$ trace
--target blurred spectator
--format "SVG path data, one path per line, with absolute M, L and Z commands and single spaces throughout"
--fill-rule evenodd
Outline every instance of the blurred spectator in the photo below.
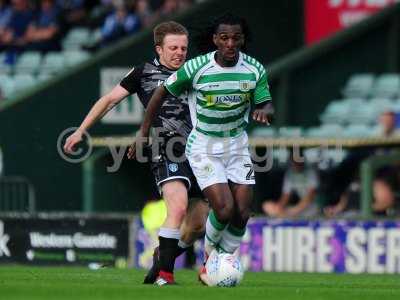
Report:
M 341 190 L 339 200 L 335 205 L 327 206 L 324 210 L 325 215 L 329 217 L 341 216 L 348 217 L 357 214 L 360 208 L 360 188 L 361 184 L 358 173 L 359 167 L 362 161 L 372 156 L 384 155 L 393 152 L 393 148 L 387 147 L 380 147 L 371 149 L 358 149 L 351 152 L 350 154 L 333 173 L 333 177 L 331 178 L 329 195 Z M 399 189 L 399 181 L 398 176 L 400 169 L 396 166 L 384 166 L 376 171 L 372 188 L 373 198 L 372 209 L 375 215 L 383 215 L 390 216 L 398 205 L 396 201 L 396 193 Z M 380 137 L 390 137 L 399 136 L 399 131 L 396 127 L 396 114 L 392 111 L 385 111 L 378 118 L 379 127 L 376 134 Z M 348 175 L 354 172 L 351 170 L 357 170 L 353 177 Z M 344 182 L 351 179 L 350 183 Z M 348 188 L 341 188 L 346 186 Z
M 107 17 L 102 28 L 102 38 L 101 42 L 103 46 L 104 45 L 121 38 L 125 36 L 133 33 L 139 30 L 141 25 L 140 21 L 138 16 L 128 10 L 125 4 L 118 4 L 115 8 L 113 13 Z
M 6 0 L 0 0 L 0 36 L 1 36 L 3 31 L 5 28 L 11 17 L 12 12 L 11 9 Z
M 65 30 L 69 30 L 71 27 L 84 25 L 86 23 L 88 15 L 84 0 L 57 0 L 56 5 L 61 10 L 61 15 L 62 23 L 65 28 Z M 94 1 L 87 1 L 90 2 L 96 2 Z
M 396 212 L 399 205 L 396 193 L 399 189 L 399 174 L 400 170 L 398 166 L 386 166 L 379 169 L 376 173 L 373 184 L 373 198 L 372 209 L 374 214 L 382 216 L 393 216 Z
M 187 9 L 191 7 L 193 3 L 193 1 L 191 0 L 179 0 L 179 10 L 182 11 Z
M 173 13 L 177 13 L 179 10 L 179 0 L 164 0 L 164 1 L 162 5 L 159 9 L 158 12 L 158 16 L 162 18 L 163 17 L 167 16 Z
M 318 215 L 318 207 L 315 201 L 319 184 L 318 177 L 316 171 L 310 168 L 306 168 L 304 162 L 300 162 L 292 153 L 291 157 L 290 168 L 285 172 L 281 196 L 278 201 L 265 201 L 262 206 L 264 213 L 273 217 L 312 217 Z
M 113 10 L 114 9 L 113 0 L 102 0 L 91 10 L 90 15 L 90 27 L 95 28 L 102 25 L 107 15 L 109 15 Z
M 143 27 L 148 27 L 155 21 L 156 17 L 154 13 L 151 8 L 148 0 L 137 0 L 136 3 L 135 11 L 140 20 L 141 23 Z
M 360 213 L 360 198 L 361 188 L 359 179 L 352 181 L 345 191 L 341 195 L 339 201 L 334 205 L 325 207 L 324 212 L 325 216 L 330 218 L 335 217 L 354 217 Z
M 396 193 L 399 189 L 399 180 L 398 176 L 400 169 L 395 165 L 387 165 L 377 170 L 373 182 L 373 197 L 374 201 L 372 205 L 372 208 L 375 214 L 388 216 L 392 215 L 395 209 L 398 204 L 396 200 Z M 382 137 L 391 137 L 400 136 L 400 132 L 396 126 L 396 116 L 395 112 L 390 110 L 382 113 L 379 117 L 379 130 L 378 135 Z M 381 147 L 374 150 L 374 155 L 385 155 L 394 151 L 396 149 L 388 148 L 381 148 Z
M 48 51 L 53 51 L 60 50 L 58 35 L 59 31 L 58 14 L 59 11 L 55 4 L 54 0 L 41 0 L 41 5 L 40 10 L 36 19 L 29 27 L 25 36 L 28 43 L 27 47 L 29 50 Z
M 12 54 L 21 51 L 26 44 L 25 34 L 28 27 L 33 20 L 34 15 L 32 9 L 31 9 L 27 0 L 12 0 L 12 4 L 11 15 L 7 23 L 3 32 L 0 36 L 0 51 L 6 49 L 12 51 Z M 15 58 L 10 55 L 9 62 L 12 63 Z
M 384 112 L 379 116 L 379 121 L 378 119 L 379 126 L 377 134 L 380 136 L 384 137 L 388 137 L 399 136 L 400 132 L 398 128 L 396 128 L 396 113 L 393 111 L 389 110 Z

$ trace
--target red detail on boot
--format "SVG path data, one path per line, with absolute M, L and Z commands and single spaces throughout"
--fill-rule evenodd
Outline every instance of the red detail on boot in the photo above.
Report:
M 166 281 L 171 284 L 174 284 L 175 282 L 173 273 L 168 272 L 164 271 L 161 271 L 160 269 L 159 276 L 160 277 Z

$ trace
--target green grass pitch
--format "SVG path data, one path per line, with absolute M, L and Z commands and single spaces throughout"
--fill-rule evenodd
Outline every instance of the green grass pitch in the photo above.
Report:
M 132 269 L 122 269 L 106 268 L 98 270 L 90 270 L 86 268 L 0 266 L 0 300 L 13 300 L 17 299 L 26 300 L 51 300 L 75 299 L 89 300 L 150 299 L 163 300 L 167 299 L 204 300 L 216 299 L 220 300 L 275 299 L 283 300 L 298 299 L 310 300 L 319 299 L 328 300 L 332 299 L 345 300 L 369 300 L 400 299 L 400 275 L 355 275 L 321 274 L 289 273 L 257 273 L 247 272 L 241 286 L 233 288 L 210 288 L 198 284 L 195 271 L 176 271 L 177 286 L 160 287 L 140 284 L 145 272 Z

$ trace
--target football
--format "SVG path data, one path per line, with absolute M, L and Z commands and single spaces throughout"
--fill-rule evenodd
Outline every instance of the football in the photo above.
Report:
M 211 252 L 206 264 L 207 285 L 211 286 L 224 287 L 233 287 L 239 284 L 243 277 L 244 273 L 238 256 L 232 254 L 226 253 L 220 253 L 216 250 Z

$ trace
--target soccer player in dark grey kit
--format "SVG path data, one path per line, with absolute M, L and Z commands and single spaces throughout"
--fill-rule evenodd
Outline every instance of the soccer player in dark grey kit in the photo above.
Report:
M 173 270 L 175 258 L 185 251 L 204 230 L 204 226 L 208 211 L 208 205 L 203 201 L 198 201 L 192 205 L 190 210 L 187 214 L 188 202 L 188 193 L 189 189 L 196 190 L 197 183 L 187 160 L 172 161 L 167 152 L 167 143 L 176 137 L 184 142 L 192 129 L 189 109 L 186 96 L 178 98 L 171 95 L 164 103 L 152 125 L 155 133 L 153 137 L 159 142 L 158 154 L 151 155 L 151 168 L 158 186 L 166 202 L 167 208 L 167 217 L 159 232 L 159 254 L 155 250 L 154 265 L 145 278 L 144 283 L 155 283 L 159 285 L 174 284 Z M 66 141 L 64 149 L 67 153 L 72 152 L 75 145 L 82 141 L 82 134 L 117 104 L 129 95 L 136 93 L 145 108 L 155 89 L 161 84 L 176 70 L 184 64 L 187 55 L 188 39 L 188 31 L 180 24 L 172 21 L 162 23 L 154 28 L 154 43 L 158 58 L 133 68 L 112 91 L 98 100 L 92 108 L 80 126 Z M 184 143 L 173 143 L 172 153 L 176 158 L 184 155 L 185 147 Z M 181 235 L 180 230 L 182 223 L 184 230 Z M 198 189 L 197 197 L 202 197 Z

